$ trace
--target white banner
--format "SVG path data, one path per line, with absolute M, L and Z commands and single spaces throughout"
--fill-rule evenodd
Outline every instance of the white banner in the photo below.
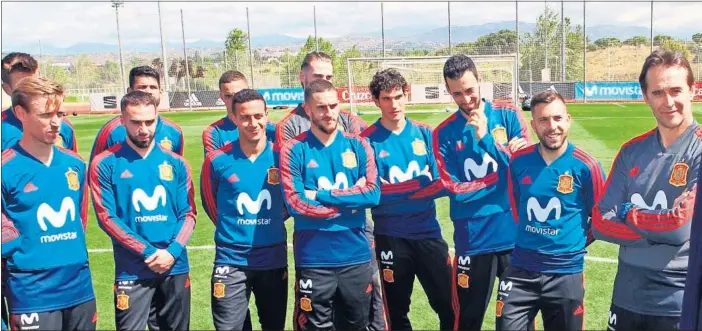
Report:
M 120 111 L 120 103 L 122 98 L 125 94 L 103 93 L 89 94 L 89 103 L 91 112 L 116 112 Z M 169 97 L 167 93 L 162 93 L 160 102 L 157 110 L 165 110 L 169 109 Z
M 410 88 L 411 91 L 410 96 L 410 102 L 413 103 L 427 104 L 448 103 L 453 103 L 453 99 L 446 89 L 445 84 L 412 84 Z M 493 83 L 489 82 L 480 83 L 481 96 L 488 100 L 493 100 L 494 93 L 493 92 Z

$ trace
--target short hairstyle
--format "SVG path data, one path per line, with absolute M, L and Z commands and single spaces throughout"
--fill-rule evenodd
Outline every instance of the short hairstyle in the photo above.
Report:
M 396 89 L 400 89 L 406 94 L 409 90 L 409 85 L 406 80 L 401 74 L 400 72 L 393 68 L 389 68 L 384 70 L 376 72 L 371 81 L 369 85 L 370 90 L 372 95 L 377 99 L 382 91 L 392 91 Z
M 466 71 L 472 72 L 476 79 L 479 80 L 478 70 L 475 64 L 471 58 L 463 54 L 457 54 L 450 57 L 445 63 L 443 69 L 443 75 L 445 82 L 449 79 L 460 79 L 464 75 Z
M 301 70 L 303 70 L 309 67 L 312 61 L 319 60 L 325 61 L 332 62 L 332 61 L 331 57 L 327 54 L 323 52 L 314 51 L 307 54 L 306 55 L 303 60 L 301 66 Z
M 314 93 L 327 92 L 325 91 L 335 90 L 335 89 L 332 83 L 326 80 L 322 79 L 313 80 L 309 85 L 305 87 L 304 92 L 304 100 L 305 102 L 309 101 Z
M 48 99 L 45 107 L 45 112 L 52 112 L 56 111 L 60 108 L 63 101 L 64 93 L 64 88 L 59 84 L 47 78 L 41 77 L 31 76 L 20 80 L 13 90 L 11 98 L 13 108 L 17 106 L 20 106 L 29 112 L 29 106 L 32 98 L 41 97 L 45 97 Z
M 639 84 L 644 94 L 647 90 L 646 74 L 652 68 L 661 65 L 668 67 L 675 66 L 679 66 L 685 68 L 688 74 L 687 79 L 688 86 L 691 87 L 694 85 L 694 78 L 692 68 L 682 52 L 675 50 L 675 51 L 667 49 L 658 49 L 650 54 L 645 60 L 639 77 Z
M 565 105 L 565 99 L 556 91 L 552 89 L 546 90 L 535 94 L 531 99 L 530 103 L 530 107 L 533 111 L 537 105 L 542 104 L 549 104 L 557 99 L 562 101 Z
M 38 67 L 38 62 L 30 55 L 26 53 L 16 52 L 12 52 L 5 56 L 2 60 L 2 67 L 0 71 L 0 75 L 2 82 L 10 84 L 10 75 L 16 72 L 21 72 L 33 74 L 37 71 Z
M 120 103 L 121 111 L 125 113 L 127 106 L 146 106 L 153 105 L 155 110 L 157 107 L 156 100 L 152 95 L 146 92 L 138 90 L 135 90 L 130 92 L 123 96 Z
M 223 84 L 230 83 L 230 82 L 242 80 L 248 83 L 248 82 L 244 74 L 236 70 L 230 70 L 225 72 L 220 76 L 218 86 L 222 87 L 220 86 Z
M 232 111 L 236 113 L 236 108 L 237 104 L 242 104 L 253 101 L 258 100 L 263 101 L 264 107 L 266 109 L 266 102 L 264 98 L 260 93 L 253 89 L 247 89 L 243 89 L 238 92 L 233 96 L 232 101 Z
M 153 68 L 149 66 L 139 66 L 131 69 L 129 75 L 129 87 L 133 89 L 136 78 L 139 77 L 145 76 L 154 78 L 160 86 L 160 74 Z

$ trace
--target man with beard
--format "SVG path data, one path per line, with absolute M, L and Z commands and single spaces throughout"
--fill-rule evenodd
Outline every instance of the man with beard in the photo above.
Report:
M 331 57 L 323 52 L 311 52 L 305 56 L 302 63 L 299 78 L 303 88 L 313 81 L 319 79 L 329 81 L 333 80 L 333 66 Z M 278 122 L 276 130 L 276 142 L 282 146 L 285 141 L 289 140 L 310 129 L 311 125 L 310 119 L 305 110 L 303 104 L 300 104 Z M 370 322 L 369 329 L 374 330 L 386 330 L 385 314 L 382 299 L 375 251 L 371 250 L 371 263 L 373 270 L 373 290 L 369 315 Z M 345 132 L 358 135 L 367 128 L 367 123 L 347 110 L 339 109 L 338 123 L 337 128 Z M 367 220 L 365 231 L 368 240 L 372 249 L 375 247 L 373 223 Z
M 609 319 L 609 328 L 618 330 L 678 330 L 688 266 L 689 240 L 696 193 L 697 178 L 702 150 L 702 128 L 693 118 L 692 102 L 695 92 L 694 79 L 689 62 L 679 51 L 656 50 L 646 58 L 639 79 L 644 99 L 651 109 L 657 123 L 657 127 L 623 144 L 614 161 L 604 189 L 604 194 L 593 212 L 593 227 L 595 238 L 611 242 L 620 246 L 617 273 L 614 284 Z
M 408 119 L 405 113 L 409 84 L 397 70 L 391 68 L 376 73 L 369 86 L 374 102 L 381 110 L 381 118 L 362 133 L 373 147 L 381 186 L 381 196 L 379 206 L 370 209 L 375 223 L 376 252 L 380 257 L 380 268 L 382 274 L 388 324 L 390 330 L 412 330 L 409 318 L 410 303 L 416 275 L 425 291 L 431 307 L 438 314 L 440 330 L 453 330 L 454 314 L 451 284 L 451 261 L 447 244 L 442 236 L 436 213 L 435 199 L 446 194 L 439 179 L 431 144 L 432 129 L 427 125 Z
M 507 177 L 508 161 L 511 154 L 530 143 L 527 128 L 521 113 L 511 105 L 498 105 L 481 98 L 478 71 L 472 59 L 460 53 L 449 58 L 444 65 L 443 73 L 447 90 L 452 96 L 459 109 L 440 124 L 433 132 L 433 151 L 436 159 L 441 181 L 450 194 L 450 216 L 455 227 L 454 236 L 455 249 L 453 286 L 455 298 L 461 308 L 456 317 L 455 328 L 462 330 L 480 330 L 493 289 L 495 278 L 500 276 L 509 264 L 509 256 L 513 247 L 516 233 L 515 221 L 510 210 L 509 198 L 507 192 Z
M 233 112 L 232 100 L 235 94 L 243 89 L 248 89 L 248 83 L 244 75 L 240 71 L 231 70 L 222 74 L 219 80 L 219 85 L 220 97 L 226 107 L 227 112 L 225 116 L 206 127 L 202 134 L 202 138 L 205 156 L 211 151 L 218 149 L 232 141 L 237 140 L 239 136 L 239 132 L 235 123 L 235 116 Z M 276 125 L 270 122 L 266 124 L 266 136 L 269 141 L 275 142 Z
M 139 90 L 148 93 L 155 99 L 156 107 L 159 105 L 161 96 L 160 79 L 160 74 L 154 69 L 148 66 L 140 66 L 131 69 L 129 75 L 129 85 L 127 92 Z M 155 132 L 154 138 L 161 147 L 174 152 L 182 156 L 184 152 L 184 136 L 180 127 L 175 123 L 157 114 Z M 124 127 L 120 116 L 116 116 L 105 124 L 98 132 L 91 152 L 90 161 L 97 155 L 114 145 L 125 141 L 127 133 Z
M 267 137 L 268 114 L 264 97 L 253 89 L 244 89 L 235 94 L 232 101 L 233 121 L 240 132 L 237 139 L 208 154 L 202 167 L 201 180 L 201 193 L 204 209 L 215 225 L 215 237 L 216 251 L 211 283 L 212 287 L 212 312 L 215 329 L 220 330 L 241 330 L 246 327 L 250 294 L 254 293 L 262 330 L 284 330 L 288 292 L 286 232 L 284 222 L 287 217 L 282 199 L 282 190 L 280 186 L 278 153 Z
M 7 271 L 2 271 L 7 278 L 7 286 L 2 293 L 7 295 L 11 316 L 10 328 L 14 330 L 95 330 L 97 319 L 95 295 L 92 284 L 85 238 L 87 223 L 88 194 L 86 166 L 82 158 L 72 151 L 56 146 L 64 113 L 61 109 L 64 91 L 61 86 L 44 78 L 28 77 L 19 82 L 12 94 L 13 110 L 22 124 L 23 134 L 19 142 L 2 153 L 2 257 L 7 259 Z
M 567 111 L 564 99 L 555 90 L 548 90 L 534 95 L 530 104 L 532 115 L 531 126 L 541 142 L 514 153 L 510 162 L 508 186 L 513 217 L 518 221 L 516 243 L 511 255 L 511 264 L 501 276 L 496 307 L 496 330 L 527 330 L 537 314 L 541 310 L 544 330 L 583 330 L 584 320 L 584 265 L 585 247 L 592 242 L 589 219 L 595 203 L 600 197 L 605 182 L 601 166 L 594 158 L 571 143 L 567 140 L 571 117 Z
M 154 141 L 157 118 L 156 101 L 150 94 L 140 91 L 132 91 L 124 96 L 121 102 L 121 124 L 125 131 L 126 139 L 94 157 L 90 167 L 90 184 L 94 207 L 99 225 L 112 240 L 115 260 L 115 276 L 114 293 L 116 330 L 143 330 L 147 324 L 147 318 L 159 330 L 185 330 L 189 329 L 190 309 L 190 285 L 188 256 L 185 248 L 195 226 L 196 210 L 190 168 L 185 159 Z
M 311 129 L 286 142 L 281 149 L 280 168 L 286 206 L 294 219 L 294 249 L 296 268 L 296 302 L 293 319 L 295 327 L 305 330 L 314 329 L 364 330 L 368 326 L 369 318 L 368 314 L 372 289 L 371 251 L 364 230 L 366 221 L 365 210 L 378 204 L 380 194 L 373 152 L 365 139 L 338 130 L 339 104 L 336 91 L 331 83 L 325 80 L 315 80 L 305 87 L 305 110 L 312 123 Z

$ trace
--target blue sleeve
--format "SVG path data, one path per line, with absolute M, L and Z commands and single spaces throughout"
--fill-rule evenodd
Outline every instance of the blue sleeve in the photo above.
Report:
M 92 194 L 92 199 L 99 226 L 116 242 L 140 257 L 145 260 L 156 252 L 156 248 L 126 225 L 117 215 L 117 208 L 116 201 L 112 187 L 112 175 L 110 167 L 102 162 L 102 156 L 91 163 L 89 184 Z
M 491 156 L 495 159 L 499 167 L 509 168 L 509 161 L 511 154 L 507 147 L 497 143 L 489 131 L 482 139 L 478 141 L 478 145 L 482 148 Z
M 448 139 L 441 134 L 441 130 L 438 128 L 434 130 L 433 138 L 435 147 L 434 153 L 441 182 L 455 200 L 460 203 L 464 203 L 485 197 L 494 190 L 498 180 L 498 172 L 492 173 L 480 179 L 466 182 L 461 182 L 457 175 L 459 171 L 463 171 L 463 167 L 458 167 L 459 162 L 456 158 L 456 146 Z
M 207 157 L 206 157 L 201 170 L 200 183 L 200 190 L 202 205 L 207 215 L 216 226 L 217 222 L 217 195 L 219 183 L 219 174 L 217 173 L 213 163 L 214 159 L 213 155 L 211 154 Z
M 508 194 L 510 201 L 510 205 L 513 216 L 515 221 L 519 224 L 519 214 L 520 194 L 520 190 L 519 181 L 515 174 L 515 169 L 513 164 L 508 170 Z
M 423 128 L 422 131 L 428 151 L 427 154 L 431 178 L 424 176 L 417 177 L 420 181 L 418 184 L 419 188 L 415 191 L 409 192 L 408 194 L 404 194 L 390 195 L 396 197 L 393 201 L 424 199 L 436 199 L 440 197 L 447 196 L 449 192 L 444 188 L 439 175 L 435 157 L 434 156 L 431 130 L 427 128 Z M 383 204 L 383 197 L 386 195 L 383 191 L 385 186 L 381 186 L 381 193 L 383 193 L 380 204 Z
M 280 172 L 284 201 L 288 211 L 292 217 L 309 217 L 321 219 L 331 219 L 339 216 L 338 209 L 333 207 L 326 207 L 317 201 L 309 200 L 305 194 L 305 188 L 302 176 L 302 170 L 304 166 L 302 163 L 302 158 L 299 152 L 299 148 L 293 145 L 296 140 L 291 140 L 283 146 L 280 155 Z
M 361 186 L 354 186 L 346 189 L 320 190 L 317 193 L 316 199 L 324 205 L 345 209 L 369 208 L 378 205 L 380 198 L 380 189 L 378 186 L 378 178 L 376 165 L 373 151 L 367 141 L 362 138 L 351 138 L 355 145 L 359 174 L 359 178 L 365 177 L 366 181 L 365 185 Z
M 174 129 L 178 138 L 174 143 L 174 149 L 173 147 L 174 152 L 181 156 L 185 155 L 184 154 L 184 150 L 185 144 L 184 139 L 184 135 L 182 131 L 178 128 L 179 129 Z
M 588 211 L 588 215 L 592 217 L 592 213 L 598 200 L 600 199 L 603 193 L 605 180 L 604 171 L 600 163 L 593 159 L 591 163 L 587 165 L 588 168 L 585 177 L 583 181 L 584 191 L 583 193 L 584 209 Z M 592 227 L 592 220 L 587 225 L 587 237 L 586 246 L 592 243 L 595 239 Z
M 177 176 L 178 183 L 177 200 L 177 223 L 172 240 L 166 250 L 175 258 L 179 257 L 190 239 L 196 223 L 196 218 L 197 212 L 194 199 L 194 188 L 190 168 L 184 159 L 180 159 L 179 166 L 179 170 Z
M 530 146 L 532 144 L 531 137 L 528 130 L 527 124 L 521 111 L 517 109 L 512 106 L 508 108 L 506 117 L 508 126 L 507 131 L 508 137 L 508 141 L 517 138 L 524 138 Z
M 209 152 L 213 151 L 222 147 L 223 145 L 221 140 L 220 133 L 214 126 L 210 126 L 203 131 L 202 135 L 202 139 L 204 150 L 204 156 L 206 157 Z

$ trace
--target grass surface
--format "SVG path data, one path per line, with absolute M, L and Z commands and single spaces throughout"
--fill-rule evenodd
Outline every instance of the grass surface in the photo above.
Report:
M 203 160 L 201 134 L 205 126 L 222 117 L 223 111 L 167 113 L 162 115 L 180 124 L 185 136 L 185 156 L 192 167 L 196 196 L 196 201 L 199 213 L 198 222 L 189 245 L 189 254 L 191 267 L 192 300 L 191 329 L 213 329 L 210 307 L 210 293 L 209 284 L 215 250 L 208 246 L 214 245 L 213 238 L 214 228 L 202 209 L 199 193 L 200 170 Z M 570 140 L 599 160 L 607 172 L 620 145 L 629 139 L 655 126 L 655 122 L 646 104 L 572 104 L 568 107 L 574 119 L 570 131 Z M 586 330 L 605 329 L 616 266 L 617 250 L 615 246 L 602 242 L 595 242 L 589 249 L 586 265 Z M 110 240 L 98 226 L 93 211 L 90 214 L 87 243 L 90 250 L 90 259 L 99 315 L 98 329 L 114 329 L 114 311 L 112 289 L 114 277 L 114 265 Z M 97 132 L 112 115 L 70 117 L 76 129 L 80 154 L 87 160 Z M 410 316 L 414 329 L 438 329 L 438 319 L 430 307 L 421 286 L 416 281 L 413 295 Z M 453 227 L 449 218 L 448 199 L 442 198 L 437 201 L 437 211 L 444 238 L 453 247 Z M 409 117 L 435 127 L 451 113 L 442 111 L 433 113 L 413 113 Z M 293 287 L 294 273 L 294 261 L 290 251 L 289 258 L 290 287 L 286 328 L 292 329 Z M 484 329 L 494 329 L 494 295 L 483 326 Z M 273 111 L 270 116 L 272 121 L 278 121 L 287 111 Z M 375 121 L 380 115 L 368 114 L 361 117 L 368 123 Z M 260 329 L 252 299 L 253 328 Z M 292 222 L 287 222 L 289 243 L 292 242 Z M 695 104 L 696 118 L 702 113 L 702 104 Z M 445 106 L 434 106 L 434 109 L 445 110 Z M 524 112 L 525 118 L 530 119 L 530 112 Z M 364 113 L 373 108 L 363 108 Z M 411 110 L 427 110 L 416 107 Z

